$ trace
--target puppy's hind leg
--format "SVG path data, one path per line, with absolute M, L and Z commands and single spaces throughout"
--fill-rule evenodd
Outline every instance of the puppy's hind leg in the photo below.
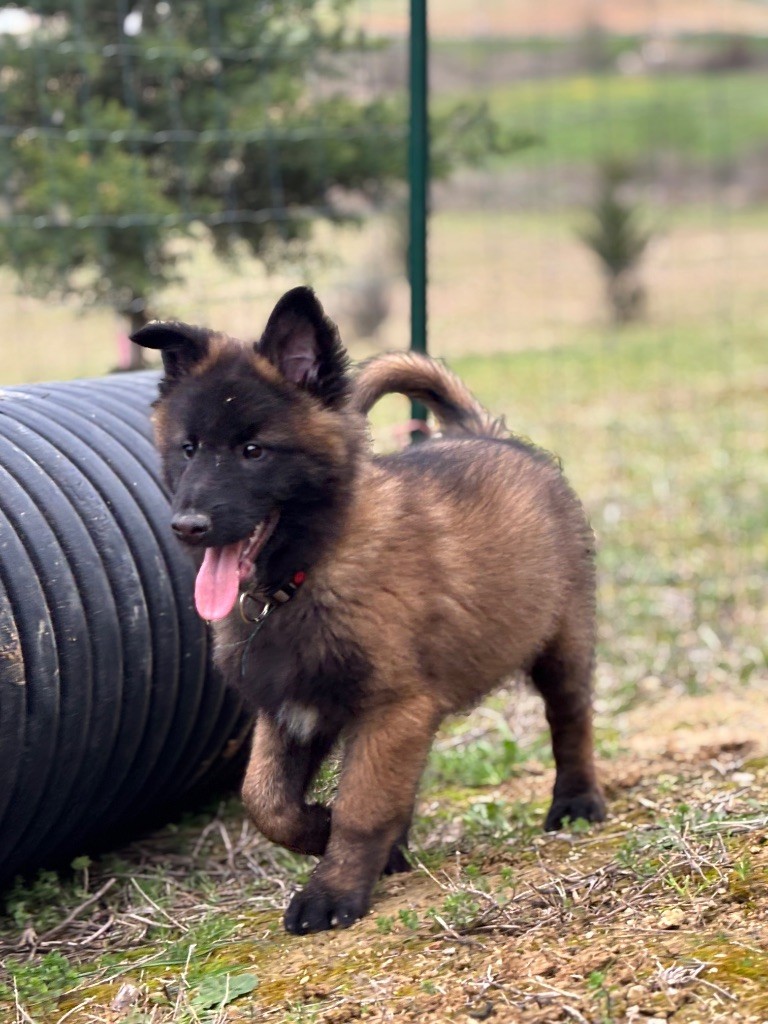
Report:
M 604 799 L 597 779 L 594 761 L 591 682 L 594 654 L 593 627 L 590 619 L 575 607 L 553 641 L 544 649 L 533 664 L 530 674 L 532 681 L 543 697 L 550 730 L 556 769 L 553 800 L 545 820 L 544 830 L 557 830 L 566 819 L 604 820 L 606 811 Z

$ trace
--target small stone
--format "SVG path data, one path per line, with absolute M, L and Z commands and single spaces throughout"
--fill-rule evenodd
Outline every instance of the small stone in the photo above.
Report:
M 114 1011 L 120 1012 L 128 1009 L 136 1004 L 139 1000 L 141 996 L 141 990 L 137 987 L 129 983 L 123 983 L 109 1007 Z
M 733 782 L 740 786 L 749 786 L 755 781 L 756 777 L 752 772 L 738 771 L 733 773 L 731 777 Z
M 487 1000 L 477 1006 L 473 1007 L 467 1011 L 467 1015 L 474 1020 L 483 1021 L 488 1019 L 495 1011 L 493 1005 L 490 1001 Z
M 646 990 L 643 986 L 635 984 L 628 987 L 626 992 L 626 996 L 628 1003 L 633 1004 L 642 1005 L 643 1000 L 647 998 L 647 994 Z
M 678 929 L 683 925 L 686 919 L 686 915 L 685 911 L 677 907 L 664 909 L 659 919 L 659 927 L 666 929 Z

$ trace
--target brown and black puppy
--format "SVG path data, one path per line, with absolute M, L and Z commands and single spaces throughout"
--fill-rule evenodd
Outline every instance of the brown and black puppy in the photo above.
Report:
M 565 818 L 603 819 L 605 808 L 592 761 L 591 680 L 595 631 L 593 537 L 581 506 L 550 456 L 504 433 L 444 366 L 423 357 L 398 355 L 375 358 L 352 377 L 336 330 L 309 289 L 297 288 L 282 297 L 255 346 L 181 323 L 151 323 L 133 337 L 138 344 L 162 350 L 165 373 L 155 411 L 157 441 L 173 503 L 172 527 L 182 541 L 203 555 L 195 589 L 199 614 L 215 623 L 216 660 L 228 678 L 243 691 L 257 714 L 252 753 L 242 792 L 249 814 L 264 835 L 294 851 L 323 856 L 305 888 L 294 896 L 284 918 L 289 932 L 305 933 L 349 924 L 367 912 L 374 883 L 383 871 L 406 870 L 405 846 L 420 777 L 436 730 L 446 714 L 467 708 L 521 669 L 544 697 L 556 762 L 554 796 L 544 827 L 557 828 Z M 381 395 L 391 391 L 419 396 L 439 418 L 445 435 L 392 456 L 371 455 L 364 415 Z M 306 802 L 307 789 L 337 738 L 346 740 L 343 767 L 333 808 Z

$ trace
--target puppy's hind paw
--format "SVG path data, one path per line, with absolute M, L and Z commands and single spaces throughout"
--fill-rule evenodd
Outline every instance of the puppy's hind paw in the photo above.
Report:
M 395 843 L 390 851 L 388 859 L 382 871 L 383 876 L 409 872 L 412 870 L 412 865 L 407 856 L 407 846 L 400 843 Z
M 545 819 L 544 831 L 555 831 L 560 829 L 566 821 L 573 821 L 581 819 L 591 822 L 603 821 L 606 816 L 606 807 L 604 799 L 598 788 L 567 797 L 555 797 Z

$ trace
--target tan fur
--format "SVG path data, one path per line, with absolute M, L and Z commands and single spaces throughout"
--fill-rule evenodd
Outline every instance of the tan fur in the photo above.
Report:
M 231 338 L 224 333 L 210 331 L 207 337 L 207 352 L 205 356 L 191 366 L 189 372 L 191 376 L 202 377 L 226 354 L 235 350 L 241 351 L 244 347 L 239 340 Z
M 347 429 L 339 431 L 339 414 L 326 409 L 307 397 L 297 393 L 295 406 L 285 421 L 271 430 L 265 431 L 261 436 L 262 443 L 289 443 L 300 437 L 302 448 L 315 455 L 330 456 L 334 462 L 342 463 L 350 457 L 350 442 L 355 448 L 366 443 L 366 433 L 365 428 L 358 418 L 350 416 L 347 420 Z
M 207 341 L 207 354 L 192 366 L 189 371 L 192 376 L 203 377 L 223 358 L 229 354 L 238 353 L 246 353 L 255 372 L 275 386 L 284 384 L 283 378 L 271 363 L 253 350 L 252 346 L 221 332 L 210 332 Z
M 421 401 L 439 420 L 444 434 L 472 435 L 490 438 L 507 436 L 507 431 L 502 419 L 495 419 L 479 404 L 460 379 L 441 363 L 417 353 L 388 353 L 374 358 L 362 364 L 356 376 L 350 402 L 352 408 L 366 415 L 382 396 L 389 393 L 400 393 Z
M 531 465 L 513 451 L 503 448 L 485 452 L 474 473 L 476 486 L 465 497 L 447 493 L 446 482 L 422 478 L 417 496 L 406 480 L 391 477 L 372 464 L 363 467 L 343 542 L 317 570 L 315 586 L 325 585 L 335 593 L 355 593 L 355 604 L 338 609 L 350 632 L 363 639 L 380 672 L 380 685 L 390 685 L 388 676 L 414 678 L 444 714 L 470 705 L 531 659 L 543 637 L 548 636 L 573 595 L 570 573 L 592 540 L 577 505 L 568 519 L 569 530 L 555 525 L 546 515 L 547 487 L 559 474 L 548 464 Z M 591 616 L 588 610 L 585 625 L 591 630 Z M 454 441 L 437 442 L 448 448 Z

